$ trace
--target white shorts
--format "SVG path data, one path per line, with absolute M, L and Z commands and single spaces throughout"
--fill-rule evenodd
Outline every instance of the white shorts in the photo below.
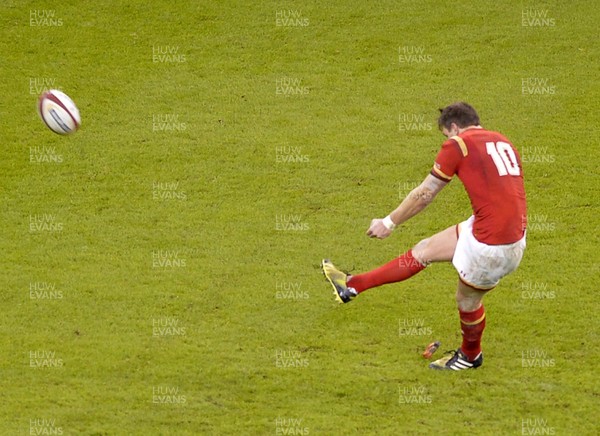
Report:
M 503 245 L 488 245 L 480 242 L 473 236 L 472 229 L 475 216 L 471 216 L 469 219 L 459 224 L 459 235 L 455 252 L 452 261 L 462 281 L 471 286 L 478 289 L 490 289 L 496 286 L 501 278 L 515 270 L 521 261 L 526 244 L 525 237 L 514 243 Z

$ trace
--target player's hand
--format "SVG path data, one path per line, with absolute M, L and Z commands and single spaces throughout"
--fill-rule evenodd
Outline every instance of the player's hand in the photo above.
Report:
M 383 224 L 383 219 L 373 219 L 367 232 L 367 235 L 372 238 L 384 239 L 389 236 L 393 231 L 389 229 Z

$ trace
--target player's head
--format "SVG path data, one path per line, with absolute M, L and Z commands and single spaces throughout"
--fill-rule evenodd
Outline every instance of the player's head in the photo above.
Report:
M 440 110 L 440 115 L 438 119 L 438 126 L 444 135 L 448 137 L 458 134 L 458 130 L 470 126 L 477 126 L 481 123 L 479 117 L 475 109 L 467 103 L 463 102 L 457 102 L 451 104 Z

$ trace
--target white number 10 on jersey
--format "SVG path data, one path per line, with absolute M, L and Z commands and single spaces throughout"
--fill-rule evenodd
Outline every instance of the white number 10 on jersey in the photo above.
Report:
M 491 156 L 500 176 L 511 175 L 516 176 L 520 176 L 520 170 L 516 156 L 510 144 L 499 140 L 497 143 L 491 142 L 486 142 L 487 154 Z

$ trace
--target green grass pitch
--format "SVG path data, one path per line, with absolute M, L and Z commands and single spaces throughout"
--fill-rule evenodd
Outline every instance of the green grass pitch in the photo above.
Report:
M 132 435 L 325 434 L 598 434 L 598 364 L 599 190 L 597 128 L 600 107 L 598 25 L 600 14 L 594 2 L 447 1 L 303 2 L 110 1 L 4 0 L 0 6 L 0 139 L 0 185 L 2 318 L 0 322 L 0 372 L 2 379 L 0 434 Z M 428 209 L 381 242 L 364 236 L 371 218 L 385 216 L 428 172 L 443 139 L 436 126 L 437 109 L 459 99 L 477 107 L 485 127 L 505 133 L 522 153 L 529 209 L 528 247 L 521 267 L 486 298 L 485 364 L 476 371 L 453 374 L 432 372 L 419 354 L 433 339 L 443 342 L 436 356 L 459 345 L 460 333 L 454 298 L 456 275 L 450 264 L 435 265 L 408 281 L 369 291 L 351 304 L 338 306 L 320 272 L 319 261 L 326 256 L 344 270 L 365 271 L 394 258 L 420 240 L 469 216 L 470 206 L 460 182 L 454 180 Z M 37 96 L 46 88 L 60 88 L 74 99 L 82 114 L 82 130 L 69 137 L 56 136 L 43 125 L 36 112 Z

